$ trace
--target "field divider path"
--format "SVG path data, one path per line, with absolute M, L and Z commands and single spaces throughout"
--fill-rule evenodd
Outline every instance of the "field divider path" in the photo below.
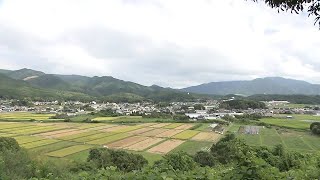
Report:
M 257 135 L 259 135 L 260 145 L 261 147 L 263 144 L 261 134 L 261 132 Z
M 305 144 L 311 149 L 315 151 L 318 151 L 312 147 L 309 143 L 305 141 L 303 137 L 300 137 L 300 138 L 304 143 Z
M 282 142 L 282 144 L 286 147 L 284 148 L 288 148 L 287 144 L 285 142 L 281 136 L 278 132 L 277 130 L 276 133 L 280 138 Z

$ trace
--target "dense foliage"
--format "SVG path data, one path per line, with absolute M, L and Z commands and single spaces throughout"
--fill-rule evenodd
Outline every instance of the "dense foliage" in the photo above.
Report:
M 116 117 L 120 115 L 115 111 L 111 109 L 106 109 L 104 110 L 100 110 L 99 112 L 95 113 L 97 116 L 108 117 Z
M 302 12 L 307 8 L 307 13 L 308 11 L 309 16 L 315 16 L 315 24 L 318 23 L 320 28 L 320 1 L 318 0 L 263 0 L 266 4 L 273 8 L 277 8 L 279 12 L 280 11 L 290 11 L 291 13 L 293 12 L 298 14 Z M 257 2 L 260 0 L 254 0 L 253 1 Z
M 248 100 L 231 100 L 229 101 L 223 101 L 219 106 L 220 108 L 229 109 L 244 109 L 242 110 L 249 109 L 265 109 L 266 107 L 266 106 L 263 102 Z
M 94 164 L 94 168 L 96 169 L 105 168 L 112 166 L 116 167 L 120 170 L 122 171 L 129 172 L 135 170 L 140 170 L 149 162 L 141 155 L 135 154 L 124 152 L 126 151 L 116 151 L 104 148 L 99 148 L 101 149 L 92 149 L 89 154 L 88 161 L 89 163 Z
M 320 135 L 320 122 L 314 122 L 310 125 L 310 129 L 312 133 L 316 135 Z

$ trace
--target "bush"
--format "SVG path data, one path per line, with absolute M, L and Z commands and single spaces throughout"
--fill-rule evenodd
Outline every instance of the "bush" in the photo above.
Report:
M 62 114 L 57 114 L 54 116 L 50 117 L 50 119 L 66 119 L 70 117 L 65 113 Z

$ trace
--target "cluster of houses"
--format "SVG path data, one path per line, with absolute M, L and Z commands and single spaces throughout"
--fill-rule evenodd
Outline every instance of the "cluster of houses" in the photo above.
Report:
M 12 105 L 13 100 L 0 100 L 0 112 L 23 111 L 50 113 L 68 113 L 69 115 L 73 115 L 89 113 L 93 111 L 98 111 L 106 109 L 111 109 L 117 113 L 122 115 L 143 114 L 147 115 L 155 112 L 160 113 L 180 114 L 184 114 L 193 120 L 212 120 L 221 118 L 227 115 L 233 117 L 237 115 L 250 114 L 260 114 L 264 116 L 273 116 L 273 114 L 320 114 L 320 112 L 311 108 L 289 108 L 285 105 L 289 103 L 288 101 L 273 101 L 265 102 L 268 108 L 269 109 L 261 109 L 233 110 L 219 109 L 219 101 L 215 100 L 209 100 L 205 102 L 174 102 L 160 105 L 148 102 L 140 103 L 126 103 L 98 102 L 93 101 L 88 103 L 77 101 L 72 101 L 62 102 L 56 101 L 42 102 L 34 101 L 32 107 Z M 195 107 L 200 104 L 201 106 L 201 110 Z

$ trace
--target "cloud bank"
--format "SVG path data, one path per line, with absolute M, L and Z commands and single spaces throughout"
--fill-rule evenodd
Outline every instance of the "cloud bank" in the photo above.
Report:
M 308 18 L 305 14 L 298 15 L 287 13 L 280 13 L 262 4 L 242 0 L 188 0 L 184 1 L 172 0 L 92 0 L 88 1 L 84 0 L 1 0 L 0 5 L 0 68 L 7 69 L 31 68 L 49 73 L 78 74 L 91 76 L 98 75 L 107 75 L 145 85 L 150 85 L 154 84 L 179 88 L 212 81 L 250 79 L 269 76 L 279 76 L 304 80 L 315 83 L 320 83 L 320 47 L 320 39 L 318 27 L 313 26 L 313 17 Z

